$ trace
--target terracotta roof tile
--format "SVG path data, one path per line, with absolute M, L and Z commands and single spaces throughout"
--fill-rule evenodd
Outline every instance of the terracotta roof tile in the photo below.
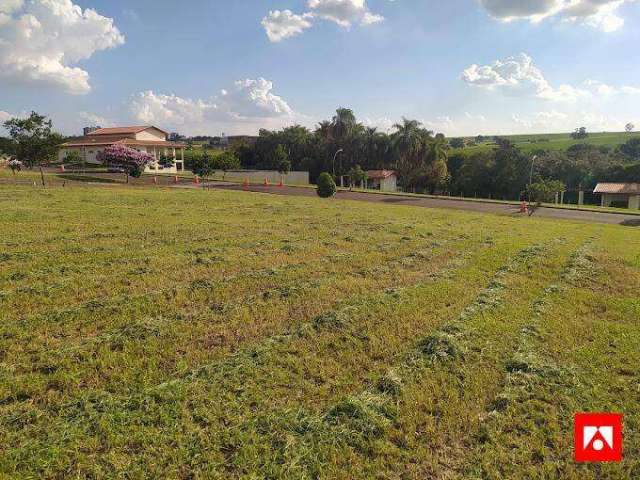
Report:
M 594 193 L 607 194 L 625 194 L 640 195 L 640 183 L 600 183 L 595 187 Z
M 396 172 L 391 170 L 368 170 L 370 171 L 366 171 L 366 173 L 369 179 L 384 179 L 392 176 L 396 174 Z

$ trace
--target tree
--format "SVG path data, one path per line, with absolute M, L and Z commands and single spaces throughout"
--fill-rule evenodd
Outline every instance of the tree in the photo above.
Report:
M 196 156 L 192 158 L 191 165 L 191 169 L 194 174 L 204 178 L 211 176 L 215 171 L 217 165 L 215 161 L 210 157 L 205 150 L 202 155 Z
M 115 144 L 107 147 L 102 151 L 97 154 L 96 159 L 108 167 L 120 169 L 127 175 L 127 183 L 130 176 L 140 177 L 147 166 L 155 162 L 154 157 L 146 153 L 129 148 L 121 144 Z
M 537 203 L 542 203 L 544 202 L 549 203 L 554 201 L 556 193 L 562 192 L 566 190 L 566 186 L 561 181 L 555 180 L 543 180 L 532 184 L 527 187 L 531 200 Z
M 463 138 L 451 138 L 449 142 L 451 148 L 461 149 L 465 147 L 465 142 Z
M 83 159 L 79 151 L 75 150 L 68 150 L 65 155 L 63 162 L 65 164 L 71 165 L 75 165 L 79 164 L 83 162 Z
M 225 179 L 227 171 L 239 169 L 241 167 L 240 162 L 238 158 L 233 151 L 226 151 L 214 158 L 212 163 L 215 168 L 223 171 L 223 180 Z
M 399 155 L 398 164 L 398 173 L 407 187 L 415 187 L 421 161 L 420 157 L 422 153 L 425 134 L 422 130 L 420 121 L 403 118 L 402 122 L 394 125 L 396 131 L 392 137 L 393 146 L 397 151 Z
M 584 139 L 588 137 L 588 135 L 586 127 L 580 127 L 575 130 L 570 136 L 574 139 Z
M 333 138 L 339 141 L 343 140 L 350 136 L 354 129 L 357 123 L 354 113 L 351 109 L 342 108 L 338 108 L 335 115 L 332 120 L 331 125 Z
M 350 184 L 352 188 L 354 184 L 360 184 L 361 188 L 367 177 L 367 173 L 359 166 L 361 165 L 357 165 L 351 169 L 348 173 L 350 180 Z
M 331 175 L 326 172 L 322 172 L 319 177 L 317 184 L 317 194 L 322 198 L 327 198 L 332 197 L 336 194 L 337 188 L 335 183 Z
M 41 115 L 31 111 L 29 118 L 14 118 L 9 120 L 4 123 L 4 128 L 7 129 L 12 140 L 13 146 L 13 154 L 17 160 L 21 161 L 23 165 L 31 168 L 36 165 L 40 165 L 45 162 L 55 160 L 59 146 L 63 140 L 62 136 L 52 131 L 52 121 Z
M 640 137 L 636 137 L 630 139 L 622 145 L 618 146 L 618 151 L 631 160 L 635 161 L 640 160 Z
M 635 125 L 632 123 L 627 123 L 625 127 L 625 131 L 628 133 L 632 133 L 635 129 Z
M 276 169 L 279 173 L 284 174 L 288 174 L 291 169 L 291 163 L 287 152 L 285 148 L 282 144 L 278 144 L 274 151 L 272 153 L 270 160 L 272 167 Z

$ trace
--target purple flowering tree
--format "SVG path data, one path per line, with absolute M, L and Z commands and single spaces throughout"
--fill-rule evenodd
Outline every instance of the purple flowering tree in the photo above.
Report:
M 129 148 L 121 144 L 115 144 L 105 148 L 104 151 L 98 153 L 97 160 L 110 168 L 117 168 L 121 169 L 129 176 L 140 177 L 146 167 L 156 161 L 152 155 Z

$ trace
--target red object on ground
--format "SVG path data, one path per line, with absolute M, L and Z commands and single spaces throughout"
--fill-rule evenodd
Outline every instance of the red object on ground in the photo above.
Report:
M 528 209 L 525 201 L 522 201 L 520 207 L 520 213 L 528 213 Z
M 278 186 L 279 187 L 283 187 L 284 185 L 282 180 L 281 179 L 279 183 Z
M 267 178 L 265 177 L 264 182 L 264 186 L 266 186 L 264 187 L 269 186 L 269 182 Z
M 247 178 L 245 177 L 243 181 L 243 188 L 244 190 L 248 190 L 249 188 L 249 182 Z

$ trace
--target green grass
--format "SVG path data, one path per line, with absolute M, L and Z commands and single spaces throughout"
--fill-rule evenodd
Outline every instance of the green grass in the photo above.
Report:
M 589 133 L 588 138 L 577 140 L 572 139 L 569 133 L 549 134 L 509 135 L 502 137 L 510 140 L 520 148 L 524 153 L 531 153 L 538 150 L 555 151 L 566 150 L 573 145 L 585 143 L 597 146 L 605 146 L 613 149 L 632 138 L 636 138 L 640 136 L 640 132 L 629 133 L 623 132 L 603 132 L 601 133 Z M 488 141 L 474 146 L 470 146 L 463 149 L 453 149 L 452 152 L 460 152 L 468 154 L 489 150 L 496 146 L 492 142 Z M 471 142 L 474 138 L 467 138 Z
M 39 188 L 0 184 L 0 478 L 568 478 L 572 479 L 635 478 L 640 473 L 640 434 L 637 414 L 640 352 L 640 231 L 628 228 L 309 198 L 281 197 L 241 192 L 112 187 Z M 619 411 L 626 414 L 625 461 L 617 465 L 578 465 L 572 462 L 572 413 L 585 410 Z

